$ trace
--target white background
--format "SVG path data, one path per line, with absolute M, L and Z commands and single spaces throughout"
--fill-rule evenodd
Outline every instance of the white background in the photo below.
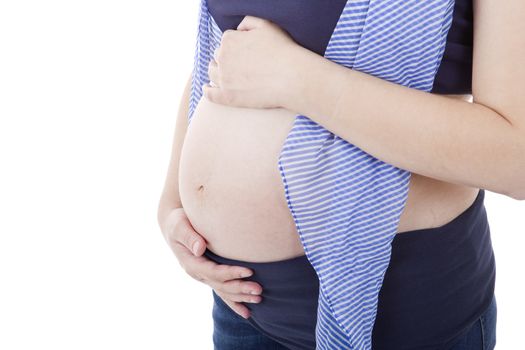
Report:
M 156 211 L 167 168 L 176 116 L 184 84 L 192 68 L 197 26 L 198 1 L 122 1 L 112 0 L 70 1 L 43 1 L 5 0 L 0 5 L 0 349 L 212 349 L 211 289 L 185 275 L 162 237 L 156 221 Z M 522 332 L 525 304 L 522 284 L 525 235 L 525 203 L 487 191 L 485 203 L 488 212 L 497 264 L 498 350 L 525 348 Z

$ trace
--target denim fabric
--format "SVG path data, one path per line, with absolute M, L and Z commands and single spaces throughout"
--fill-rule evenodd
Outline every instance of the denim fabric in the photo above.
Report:
M 212 313 L 214 329 L 213 330 L 213 341 L 215 350 L 254 350 L 258 349 L 265 350 L 286 350 L 288 348 L 273 340 L 256 329 L 245 319 L 236 313 L 213 291 L 214 303 Z
M 291 350 L 302 350 L 306 348 L 314 348 L 316 344 L 316 333 L 319 288 L 319 283 L 315 271 L 304 255 L 288 259 L 268 262 L 247 262 L 225 258 L 206 249 L 204 255 L 210 259 L 220 264 L 245 266 L 253 270 L 253 275 L 244 279 L 255 282 L 262 286 L 263 290 L 261 296 L 263 300 L 259 303 L 244 303 L 250 311 L 251 316 L 247 320 L 253 327 Z
M 494 300 L 495 272 L 495 259 L 492 248 L 488 220 L 483 202 L 484 191 L 480 190 L 476 199 L 467 209 L 445 225 L 397 234 L 393 241 L 390 265 L 386 272 L 379 296 L 378 306 L 371 339 L 373 350 L 437 350 L 450 349 L 454 346 L 476 348 L 472 343 L 477 321 L 481 324 L 480 317 Z M 262 303 L 245 303 L 252 316 L 246 320 L 237 315 L 243 322 L 247 322 L 259 333 L 291 350 L 314 349 L 317 342 L 323 344 L 316 336 L 318 301 L 318 277 L 305 256 L 278 261 L 259 263 L 240 261 L 219 256 L 206 249 L 205 256 L 220 264 L 244 266 L 253 270 L 254 274 L 246 279 L 259 283 L 263 288 Z M 489 331 L 483 331 L 488 348 L 492 339 Z M 485 320 L 489 328 L 492 318 Z M 471 338 L 464 338 L 470 330 Z M 457 341 L 464 337 L 463 343 Z
M 469 331 L 456 342 L 450 350 L 469 350 L 473 349 L 480 350 L 494 350 L 496 343 L 497 306 L 496 298 L 494 297 L 488 308 L 476 321 Z
M 212 290 L 214 301 L 212 315 L 214 328 L 213 331 L 213 338 L 214 350 L 286 350 L 288 348 L 252 326 L 248 321 L 236 313 Z M 458 338 L 452 347 L 444 350 L 494 350 L 496 341 L 497 306 L 495 296 L 486 310 L 463 335 Z

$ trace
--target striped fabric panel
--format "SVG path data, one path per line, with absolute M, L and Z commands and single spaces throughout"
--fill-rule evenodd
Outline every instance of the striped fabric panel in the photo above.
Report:
M 378 296 L 391 255 L 391 243 L 395 236 L 400 217 L 408 195 L 408 187 L 411 173 L 381 161 L 325 129 L 304 115 L 298 115 L 283 145 L 278 163 L 287 201 L 307 257 L 318 275 L 320 286 L 316 333 L 317 349 L 371 349 L 371 337 L 377 309 Z M 346 67 L 367 73 L 388 81 L 424 91 L 430 91 L 446 45 L 446 37 L 452 21 L 454 0 L 408 0 L 404 1 L 386 0 L 348 0 L 326 48 L 325 57 Z M 202 85 L 209 82 L 207 70 L 214 49 L 220 45 L 221 31 L 208 12 L 206 0 L 201 0 L 190 105 L 188 118 L 190 123 L 194 109 L 202 95 Z

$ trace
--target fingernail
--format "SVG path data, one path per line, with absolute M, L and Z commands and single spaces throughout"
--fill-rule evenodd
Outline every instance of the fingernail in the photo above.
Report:
M 199 241 L 197 241 L 193 244 L 192 249 L 193 252 L 196 256 L 199 248 L 200 248 L 200 244 Z
M 255 290 L 251 290 L 250 293 L 250 294 L 254 295 L 258 295 L 259 293 L 259 292 Z
M 252 273 L 250 272 L 242 272 L 241 275 L 242 278 L 248 277 L 252 275 Z

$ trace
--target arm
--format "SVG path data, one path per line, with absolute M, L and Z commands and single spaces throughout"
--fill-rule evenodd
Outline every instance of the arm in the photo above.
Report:
M 296 57 L 295 75 L 288 90 L 290 95 L 286 107 L 307 116 L 327 129 L 379 159 L 406 170 L 445 181 L 486 189 L 518 199 L 525 199 L 525 102 L 523 98 L 525 69 L 522 63 L 525 59 L 525 38 L 519 34 L 525 32 L 525 3 L 520 0 L 497 2 L 490 0 L 475 0 L 474 16 L 475 21 L 473 80 L 473 103 L 413 89 L 386 81 L 365 73 L 346 68 L 306 50 Z
M 262 293 L 262 287 L 256 282 L 239 279 L 253 274 L 251 270 L 243 267 L 217 264 L 202 255 L 206 248 L 206 241 L 194 230 L 185 213 L 180 199 L 178 181 L 178 173 L 180 156 L 188 125 L 188 112 L 191 89 L 191 75 L 190 75 L 181 98 L 175 129 L 170 161 L 163 191 L 158 206 L 157 219 L 163 235 L 185 272 L 193 278 L 209 286 L 239 315 L 246 318 L 250 316 L 250 310 L 241 302 L 260 302 L 261 298 L 258 294 Z M 201 245 L 193 251 L 194 245 L 197 241 Z
M 179 164 L 181 151 L 187 129 L 188 123 L 189 97 L 190 98 L 192 76 L 190 75 L 184 89 L 178 111 L 174 134 L 170 160 L 162 194 L 158 206 L 158 222 L 161 227 L 165 221 L 166 216 L 175 208 L 182 208 L 182 205 L 179 194 L 178 175 Z

